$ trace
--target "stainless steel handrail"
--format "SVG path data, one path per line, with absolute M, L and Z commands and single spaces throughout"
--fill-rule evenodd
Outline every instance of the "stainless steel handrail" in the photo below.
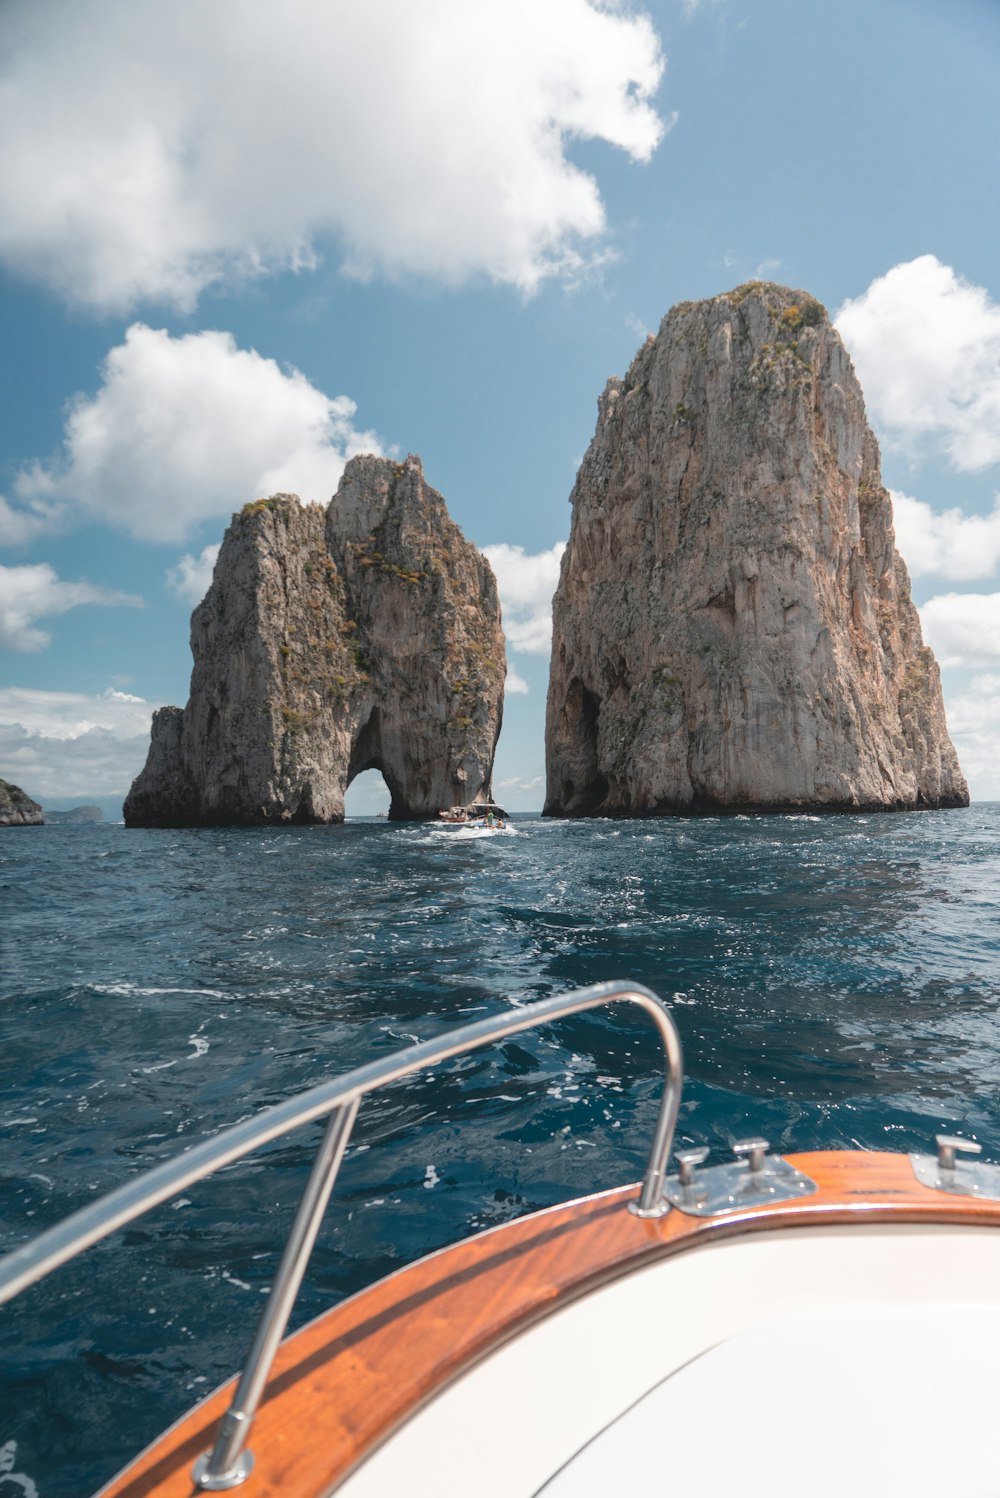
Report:
M 195 1464 L 195 1481 L 205 1490 L 236 1487 L 252 1469 L 253 1457 L 245 1448 L 251 1424 L 288 1321 L 363 1095 L 470 1050 L 554 1020 L 618 1001 L 635 1003 L 650 1015 L 659 1030 L 665 1051 L 665 1086 L 639 1198 L 629 1207 L 640 1216 L 658 1217 L 671 1209 L 662 1189 L 679 1106 L 683 1072 L 681 1043 L 674 1023 L 662 1000 L 642 985 L 611 982 L 546 999 L 468 1024 L 366 1065 L 287 1100 L 159 1165 L 77 1212 L 0 1260 L 0 1305 L 82 1251 L 189 1186 L 295 1128 L 329 1114 L 330 1118 L 230 1409 L 221 1423 L 214 1449 Z

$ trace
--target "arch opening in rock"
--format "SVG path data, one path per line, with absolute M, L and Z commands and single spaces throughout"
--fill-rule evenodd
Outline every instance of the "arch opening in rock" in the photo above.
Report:
M 372 817 L 388 817 L 391 799 L 391 793 L 380 768 L 369 768 L 354 776 L 349 783 L 344 800 L 345 820 Z

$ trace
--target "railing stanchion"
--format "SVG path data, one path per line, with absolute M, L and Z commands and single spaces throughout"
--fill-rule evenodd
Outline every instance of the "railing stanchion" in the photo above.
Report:
M 494 1014 L 372 1062 L 277 1105 L 155 1167 L 9 1253 L 0 1263 L 0 1304 L 116 1230 L 205 1177 L 305 1123 L 327 1116 L 329 1121 L 281 1259 L 280 1265 L 231 1405 L 221 1422 L 214 1449 L 197 1460 L 192 1477 L 202 1490 L 224 1490 L 240 1485 L 253 1467 L 253 1458 L 246 1446 L 250 1426 L 265 1389 L 272 1362 L 283 1337 L 363 1096 L 453 1057 L 539 1026 L 616 1002 L 629 1002 L 643 1009 L 657 1026 L 665 1051 L 665 1082 L 655 1131 L 639 1195 L 628 1207 L 640 1217 L 659 1217 L 671 1209 L 663 1188 L 678 1113 L 683 1074 L 680 1038 L 667 1008 L 643 985 L 609 982 Z
M 653 1014 L 663 1041 L 665 1054 L 665 1084 L 661 1099 L 657 1123 L 639 1198 L 631 1207 L 639 1217 L 659 1217 L 670 1211 L 670 1204 L 664 1193 L 664 1187 L 669 1155 L 673 1140 L 678 1116 L 683 1072 L 683 1060 L 681 1044 L 675 1027 L 668 1017 L 664 1023 L 657 1014 Z
M 318 1151 L 231 1406 L 221 1422 L 214 1449 L 197 1461 L 192 1477 L 203 1490 L 226 1490 L 243 1482 L 253 1465 L 253 1456 L 244 1446 L 276 1353 L 281 1342 L 333 1188 L 361 1100 L 357 1096 L 331 1114 Z

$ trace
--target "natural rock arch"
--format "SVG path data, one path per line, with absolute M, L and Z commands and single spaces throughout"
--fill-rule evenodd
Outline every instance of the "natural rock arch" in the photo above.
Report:
M 343 820 L 345 788 L 364 769 L 379 768 L 392 795 L 389 817 L 399 820 L 433 817 L 441 808 L 489 796 L 494 754 L 502 716 L 505 651 L 495 577 L 485 558 L 464 540 L 438 493 L 426 484 L 418 457 L 401 464 L 368 455 L 351 460 L 330 506 L 301 505 L 295 496 L 279 495 L 245 506 L 227 530 L 209 592 L 192 617 L 193 670 L 189 705 L 162 709 L 155 715 L 149 756 L 124 805 L 129 826 L 334 822 Z

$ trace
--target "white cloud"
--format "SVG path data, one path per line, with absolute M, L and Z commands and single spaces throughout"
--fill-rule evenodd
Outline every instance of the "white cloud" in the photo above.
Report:
M 416 273 L 455 283 L 480 273 L 530 292 L 547 276 L 576 275 L 607 227 L 597 181 L 567 159 L 567 147 L 577 138 L 603 139 L 639 162 L 647 162 L 667 128 L 651 104 L 665 65 L 650 19 L 592 0 L 507 0 L 501 7 L 458 0 L 287 0 L 279 7 L 266 0 L 75 0 L 6 0 L 0 103 L 0 259 L 76 302 L 119 311 L 151 298 L 190 308 L 205 287 L 223 279 L 315 264 L 323 235 L 337 236 L 351 275 Z
M 0 721 L 19 723 L 27 732 L 62 741 L 75 740 L 98 727 L 123 740 L 133 737 L 138 733 L 149 733 L 152 714 L 157 704 L 151 704 L 140 696 L 109 688 L 97 695 L 66 691 L 60 692 L 21 688 L 0 688 Z
M 0 646 L 20 652 L 32 652 L 44 649 L 50 643 L 51 635 L 36 626 L 38 620 L 56 616 L 82 605 L 142 607 L 142 598 L 119 592 L 112 592 L 84 581 L 70 582 L 61 580 L 48 563 L 14 567 L 0 566 Z
M 729 0 L 681 0 L 682 14 L 685 20 L 691 20 L 703 8 L 717 9 L 726 4 Z
M 974 471 L 1000 461 L 1000 305 L 992 301 L 986 289 L 972 285 L 931 254 L 897 266 L 871 284 L 864 294 L 840 307 L 835 320 L 854 361 L 873 422 L 886 443 L 916 459 L 927 445 L 941 446 L 956 470 Z
M 530 690 L 528 683 L 513 666 L 509 664 L 505 680 L 505 694 L 529 694 Z
M 0 764 L 5 778 L 21 786 L 37 799 L 124 794 L 145 762 L 149 744 L 150 721 L 155 704 L 111 688 L 97 696 L 71 692 L 52 692 L 14 688 L 0 688 Z
M 1000 756 L 997 749 L 1000 744 L 1000 675 L 984 674 L 973 677 L 966 691 L 949 696 L 947 711 L 949 731 L 974 799 L 1000 800 Z
M 499 780 L 497 784 L 497 791 L 503 791 L 537 792 L 545 789 L 545 777 L 541 773 L 530 776 L 510 776 Z
M 526 554 L 523 547 L 501 544 L 481 548 L 496 574 L 502 604 L 504 629 L 508 645 L 511 649 L 531 654 L 547 655 L 551 646 L 551 607 L 553 594 L 558 583 L 560 563 L 566 544 L 559 542 L 546 552 Z M 509 686 L 507 690 L 520 690 Z
M 25 474 L 20 481 L 23 491 L 22 501 L 19 507 L 12 506 L 4 496 L 0 495 L 0 544 L 11 546 L 25 546 L 41 535 L 59 527 L 63 516 L 63 506 L 57 498 L 45 496 L 42 471 L 35 465 L 30 475 Z M 33 485 L 36 491 L 33 495 L 29 491 Z
M 931 599 L 919 609 L 924 636 L 942 667 L 1000 667 L 1000 594 L 949 593 Z
M 990 576 L 1000 564 L 1000 496 L 989 515 L 968 515 L 958 507 L 936 513 L 929 504 L 894 490 L 891 494 L 897 546 L 906 563 L 911 576 L 936 575 L 956 581 L 967 581 Z
M 186 553 L 176 565 L 167 570 L 166 577 L 168 587 L 180 600 L 196 605 L 202 600 L 211 583 L 215 565 L 221 546 L 220 542 L 206 546 L 197 557 Z
M 174 338 L 166 332 L 135 323 L 103 362 L 103 383 L 94 397 L 77 396 L 66 420 L 63 454 L 46 465 L 36 463 L 20 474 L 14 487 L 23 510 L 11 513 L 35 526 L 42 510 L 52 525 L 82 512 L 125 529 L 141 540 L 180 541 L 206 519 L 225 519 L 246 501 L 281 489 L 326 502 L 335 490 L 347 459 L 359 452 L 382 452 L 377 436 L 353 427 L 355 404 L 345 396 L 327 397 L 297 370 L 238 347 L 228 332 L 207 331 Z M 5 534 L 0 512 L 0 540 L 18 540 L 16 528 Z

